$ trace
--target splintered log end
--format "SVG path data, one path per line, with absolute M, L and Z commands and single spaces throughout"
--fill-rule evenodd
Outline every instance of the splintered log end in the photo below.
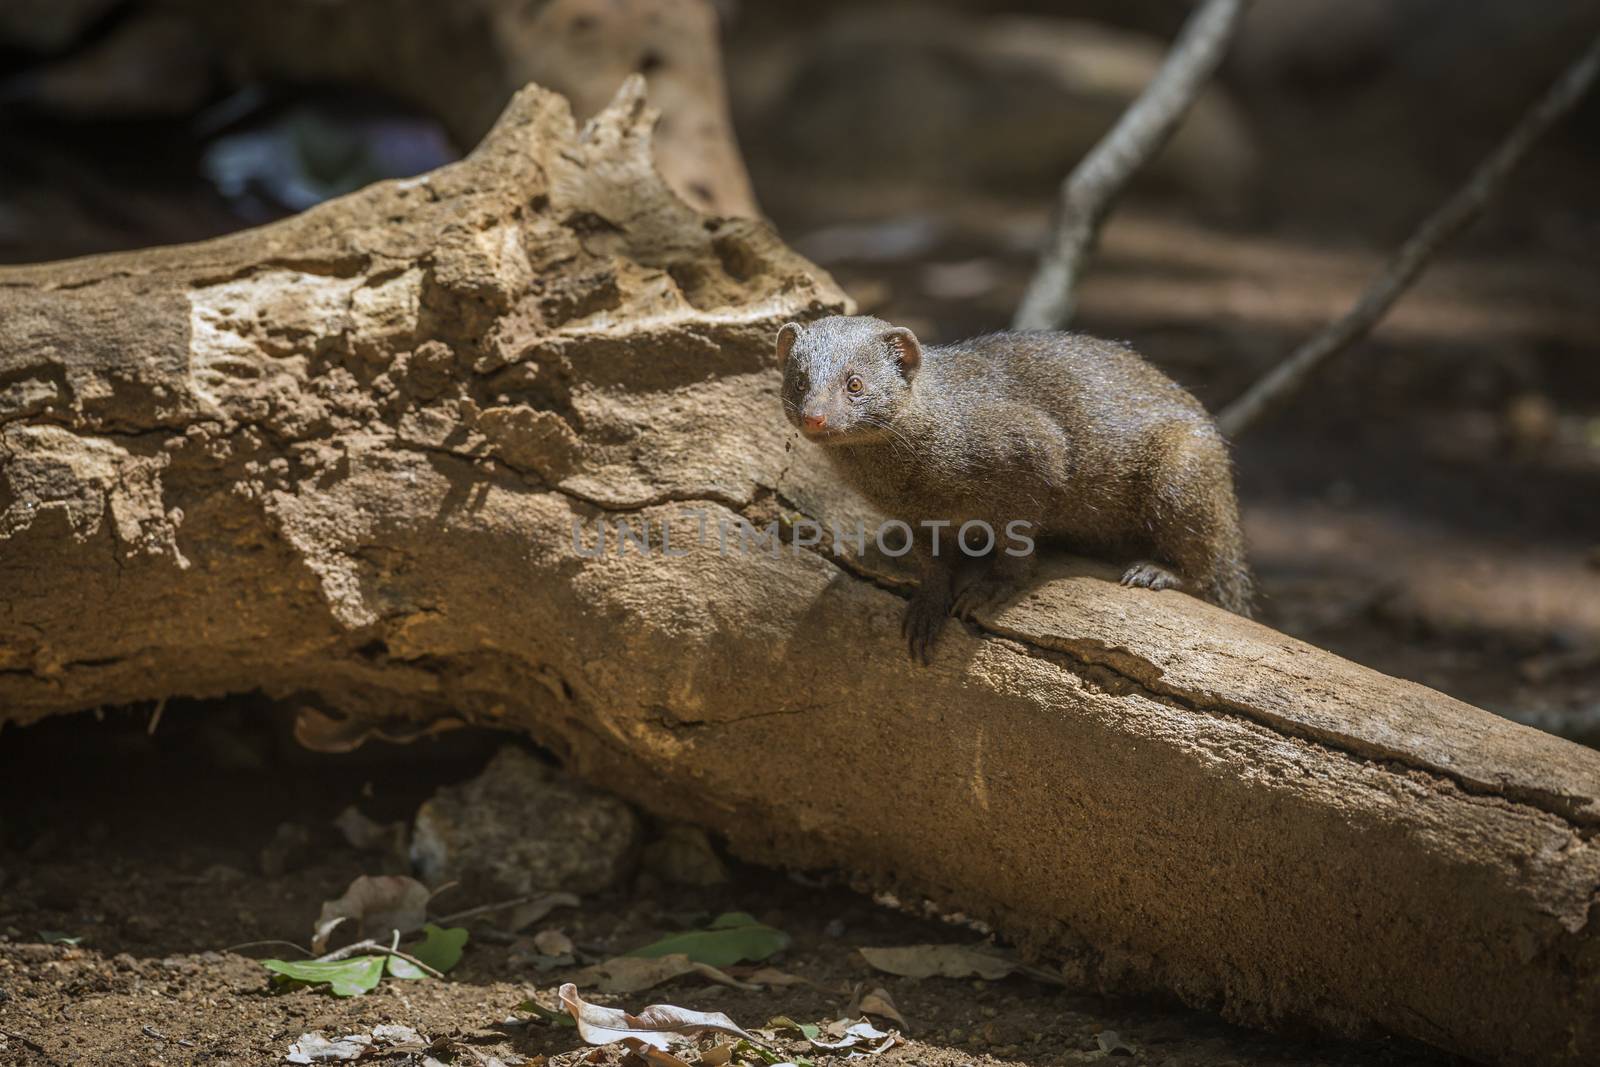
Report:
M 732 456 L 707 474 L 683 434 L 717 435 L 681 404 L 652 414 L 640 400 L 723 392 L 744 419 L 772 361 L 771 337 L 783 321 L 847 306 L 827 276 L 788 250 L 765 223 L 699 215 L 662 182 L 649 157 L 650 111 L 636 77 L 579 133 L 563 98 L 533 86 L 518 92 L 484 143 L 465 161 L 417 178 L 381 183 L 277 224 L 208 242 L 0 271 L 0 457 L 4 457 L 0 560 L 19 595 L 49 591 L 0 627 L 0 669 L 10 671 L 6 718 L 22 722 L 49 711 L 155 696 L 171 688 L 200 696 L 261 687 L 277 693 L 328 686 L 330 679 L 306 662 L 371 641 L 374 629 L 414 632 L 422 605 L 396 602 L 388 580 L 407 552 L 365 539 L 436 482 L 479 497 L 494 481 L 555 494 L 568 482 L 602 505 L 677 491 L 750 497 L 758 468 L 777 461 L 782 437 L 768 432 L 770 455 Z M 62 584 L 43 561 L 69 565 L 76 581 Z M 436 680 L 424 705 L 448 704 Z

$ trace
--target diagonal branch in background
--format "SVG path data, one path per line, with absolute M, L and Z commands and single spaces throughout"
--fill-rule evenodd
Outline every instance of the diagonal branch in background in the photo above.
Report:
M 1309 339 L 1264 375 L 1222 411 L 1217 420 L 1224 433 L 1233 438 L 1252 426 L 1271 410 L 1281 404 L 1331 358 L 1368 334 L 1417 278 L 1440 248 L 1484 211 L 1537 140 L 1578 103 L 1600 75 L 1600 40 L 1598 36 L 1545 94 L 1522 117 L 1507 137 L 1483 160 L 1460 189 L 1424 221 L 1371 282 L 1351 310 Z
M 1062 186 L 1055 230 L 1014 318 L 1013 329 L 1060 329 L 1070 320 L 1076 306 L 1076 285 L 1110 208 L 1135 173 L 1166 143 L 1219 65 L 1236 31 L 1249 0 L 1206 0 L 1186 22 L 1160 70 L 1106 136 L 1078 163 Z

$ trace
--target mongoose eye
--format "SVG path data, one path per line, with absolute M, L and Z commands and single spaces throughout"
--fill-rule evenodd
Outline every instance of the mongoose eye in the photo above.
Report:
M 863 390 L 864 384 L 861 378 L 856 375 L 852 375 L 847 379 L 846 386 L 847 392 L 852 395 L 859 395 Z

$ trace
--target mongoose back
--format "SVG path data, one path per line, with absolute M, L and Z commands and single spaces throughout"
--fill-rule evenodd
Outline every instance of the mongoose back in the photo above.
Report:
M 955 585 L 961 556 L 952 536 L 965 523 L 978 520 L 997 532 L 1016 522 L 1031 524 L 1032 536 L 1060 543 L 1083 554 L 1133 561 L 1122 577 L 1123 584 L 1186 590 L 1235 612 L 1249 614 L 1250 588 L 1227 445 L 1196 398 L 1123 345 L 1067 332 L 1004 332 L 925 349 L 910 330 L 875 318 L 834 316 L 805 325 L 789 322 L 778 332 L 777 353 L 784 372 L 783 403 L 790 422 L 823 451 L 841 475 L 888 516 L 913 527 L 922 580 L 906 611 L 903 629 L 913 658 L 927 663 L 932 643 L 950 613 L 964 618 L 1016 591 L 1032 556 L 991 550 L 984 573 L 961 590 Z

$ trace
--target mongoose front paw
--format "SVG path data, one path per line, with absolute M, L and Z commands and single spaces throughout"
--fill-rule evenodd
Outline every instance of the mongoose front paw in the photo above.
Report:
M 1129 567 L 1120 580 L 1122 585 L 1144 587 L 1154 590 L 1172 588 L 1181 590 L 1184 586 L 1183 580 L 1176 574 L 1162 565 L 1149 561 L 1139 561 Z
M 956 596 L 951 612 L 955 616 L 965 622 L 974 622 L 978 612 L 996 607 L 1010 597 L 1018 590 L 1020 583 L 1010 579 L 987 576 L 971 583 Z
M 929 664 L 932 647 L 948 616 L 948 602 L 941 598 L 918 595 L 913 597 L 908 605 L 903 618 L 902 633 L 908 643 L 908 649 L 912 660 L 923 665 Z

